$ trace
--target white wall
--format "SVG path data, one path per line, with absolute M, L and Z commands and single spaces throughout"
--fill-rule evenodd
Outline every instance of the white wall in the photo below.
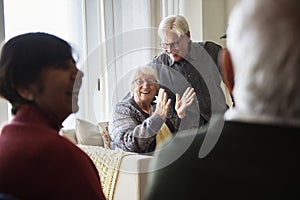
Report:
M 203 35 L 203 18 L 201 13 L 202 7 L 202 1 L 204 0 L 185 0 L 178 2 L 180 3 L 179 8 L 179 13 L 184 16 L 188 20 L 190 27 L 191 37 L 193 41 L 202 41 Z
M 226 12 L 227 10 L 226 15 L 227 21 L 230 13 L 230 12 L 234 6 L 239 0 L 227 0 L 226 7 Z
M 180 0 L 179 3 L 179 13 L 186 17 L 189 23 L 191 32 L 192 40 L 195 41 L 199 41 L 208 40 L 213 41 L 219 44 L 225 48 L 226 40 L 219 38 L 226 32 L 228 17 L 233 7 L 239 0 Z
M 215 42 L 219 44 L 224 47 L 225 47 L 226 43 L 226 40 L 220 38 L 226 31 L 228 19 L 228 17 L 233 7 L 239 0 L 202 0 L 203 4 L 202 6 L 203 16 L 203 40 L 210 40 Z

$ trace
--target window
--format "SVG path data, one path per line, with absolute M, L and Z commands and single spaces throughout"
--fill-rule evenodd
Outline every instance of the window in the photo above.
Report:
M 83 15 L 84 9 L 84 0 L 42 0 L 28 0 L 24 1 L 18 0 L 3 0 L 4 20 L 4 25 L 5 41 L 17 35 L 28 32 L 46 32 L 60 37 L 69 42 L 80 55 L 84 55 L 84 19 Z M 74 127 L 74 114 L 64 121 L 64 126 L 69 127 Z M 82 68 L 79 59 L 78 68 Z

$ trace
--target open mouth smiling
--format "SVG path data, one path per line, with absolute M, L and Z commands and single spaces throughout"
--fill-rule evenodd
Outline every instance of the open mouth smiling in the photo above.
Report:
M 150 94 L 152 92 L 150 91 L 141 91 L 141 94 Z

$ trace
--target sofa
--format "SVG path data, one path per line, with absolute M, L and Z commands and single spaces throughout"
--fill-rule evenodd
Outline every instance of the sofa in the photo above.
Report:
M 66 129 L 62 128 L 59 135 L 66 137 L 89 155 L 98 170 L 100 177 L 103 190 L 107 200 L 122 200 L 126 199 L 135 200 L 141 200 L 144 194 L 147 179 L 148 169 L 152 156 L 142 155 L 136 153 L 126 152 L 120 149 L 114 148 L 113 150 L 108 131 L 108 122 L 100 122 L 95 125 L 93 123 L 80 119 L 76 119 L 76 127 L 73 129 Z

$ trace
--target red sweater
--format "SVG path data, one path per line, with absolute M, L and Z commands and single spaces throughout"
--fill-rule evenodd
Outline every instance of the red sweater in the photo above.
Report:
M 23 106 L 17 113 L 11 123 L 3 127 L 0 137 L 0 193 L 7 193 L 12 195 L 19 199 L 26 200 L 46 199 L 65 200 L 76 199 L 84 200 L 105 199 L 102 189 L 98 172 L 90 158 L 81 150 L 75 145 L 59 135 L 59 125 L 52 123 L 43 112 L 36 107 L 32 106 Z

